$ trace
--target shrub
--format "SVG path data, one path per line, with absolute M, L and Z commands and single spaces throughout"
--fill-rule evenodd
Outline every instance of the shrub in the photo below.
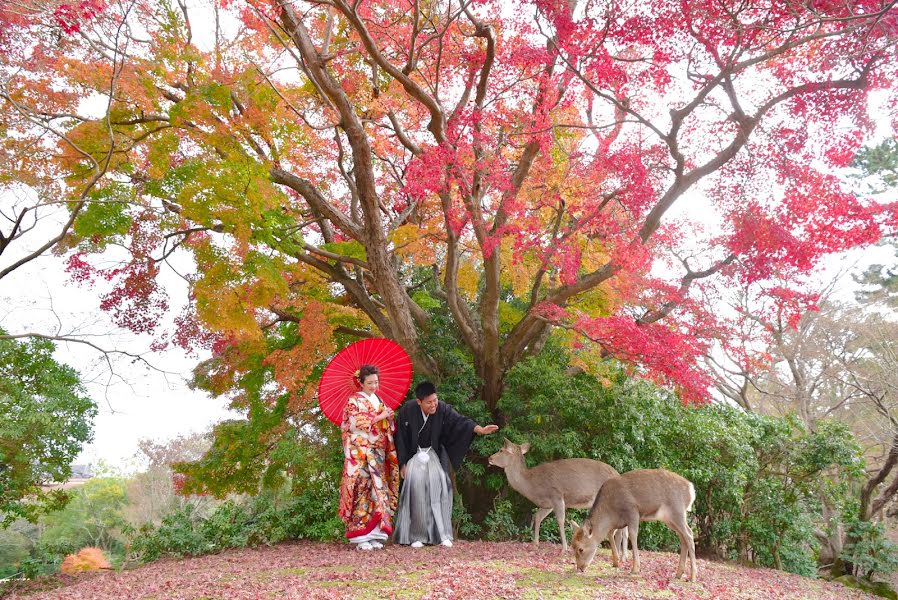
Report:
M 337 517 L 336 491 L 329 491 L 330 484 L 325 481 L 306 486 L 296 495 L 291 494 L 292 485 L 277 492 L 265 492 L 253 497 L 240 497 L 227 500 L 206 515 L 201 515 L 189 504 L 165 516 L 160 525 L 146 524 L 136 529 L 130 529 L 130 555 L 133 560 L 148 562 L 167 555 L 178 556 L 193 556 L 218 552 L 228 548 L 264 545 L 270 545 L 288 539 L 334 540 L 343 536 L 343 522 Z
M 74 554 L 69 554 L 64 558 L 60 567 L 60 571 L 64 574 L 73 575 L 80 573 L 110 568 L 110 564 L 103 552 L 100 548 L 92 547 L 87 547 Z
M 876 576 L 884 576 L 898 570 L 898 545 L 887 539 L 883 523 L 855 520 L 849 524 L 846 537 L 848 541 L 843 549 L 841 558 L 854 566 L 854 575 L 871 580 Z
M 507 499 L 497 499 L 492 510 L 487 516 L 484 523 L 485 535 L 486 539 L 491 541 L 504 540 L 524 540 L 528 531 L 514 516 L 514 508 L 511 501 Z

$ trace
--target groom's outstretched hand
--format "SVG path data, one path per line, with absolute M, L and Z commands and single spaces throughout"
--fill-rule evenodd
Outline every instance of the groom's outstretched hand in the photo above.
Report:
M 500 428 L 494 424 L 490 424 L 486 426 L 482 426 L 478 425 L 474 428 L 474 432 L 479 435 L 486 435 L 494 433 Z

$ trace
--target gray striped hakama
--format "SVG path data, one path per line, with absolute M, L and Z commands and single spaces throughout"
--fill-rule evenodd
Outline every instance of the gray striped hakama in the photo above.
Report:
M 394 543 L 407 545 L 417 541 L 427 544 L 439 544 L 446 540 L 453 541 L 451 519 L 453 498 L 451 485 L 448 475 L 443 469 L 437 454 L 432 448 L 420 449 L 406 465 L 406 473 L 399 500 L 394 529 Z

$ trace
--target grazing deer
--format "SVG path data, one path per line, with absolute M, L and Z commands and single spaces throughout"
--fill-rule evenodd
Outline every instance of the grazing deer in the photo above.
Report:
M 598 491 L 605 481 L 618 475 L 617 470 L 602 462 L 584 458 L 559 460 L 540 464 L 530 469 L 526 467 L 524 456 L 530 448 L 530 444 L 517 445 L 505 438 L 502 449 L 488 457 L 489 464 L 504 468 L 510 486 L 539 507 L 534 516 L 534 545 L 538 545 L 540 525 L 544 518 L 554 511 L 559 527 L 563 553 L 567 551 L 566 531 L 564 525 L 566 508 L 590 508 Z M 621 531 L 615 538 L 622 552 L 626 552 L 626 531 Z
M 628 527 L 633 559 L 632 573 L 638 573 L 640 568 L 638 545 L 638 530 L 640 521 L 662 521 L 676 532 L 680 540 L 680 559 L 676 574 L 677 579 L 682 577 L 688 556 L 690 563 L 689 581 L 695 581 L 697 574 L 693 533 L 688 524 L 686 516 L 695 498 L 694 485 L 680 475 L 662 469 L 632 471 L 606 481 L 600 490 L 582 528 L 571 522 L 574 532 L 572 543 L 577 569 L 582 572 L 592 561 L 598 545 L 613 529 Z M 616 568 L 620 563 L 617 550 L 612 543 L 612 563 Z

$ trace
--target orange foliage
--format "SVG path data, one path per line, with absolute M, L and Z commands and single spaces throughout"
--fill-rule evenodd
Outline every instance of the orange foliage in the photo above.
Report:
M 291 412 L 295 412 L 308 403 L 314 390 L 307 386 L 308 377 L 316 363 L 326 359 L 333 350 L 332 331 L 327 319 L 326 308 L 321 302 L 311 301 L 305 306 L 300 323 L 301 335 L 301 342 L 292 348 L 273 350 L 263 362 L 274 367 L 274 378 L 284 389 L 293 391 L 294 395 L 290 403 Z
M 111 566 L 100 548 L 92 547 L 87 547 L 82 549 L 77 554 L 71 554 L 66 556 L 61 565 L 60 570 L 63 574 L 72 575 L 84 572 L 95 571 L 103 569 L 109 569 Z

